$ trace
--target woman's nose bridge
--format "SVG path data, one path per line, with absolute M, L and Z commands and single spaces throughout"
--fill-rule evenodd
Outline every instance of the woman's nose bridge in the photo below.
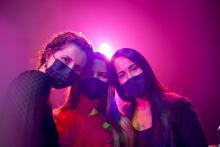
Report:
M 127 75 L 128 79 L 132 78 L 132 73 L 131 75 L 130 71 L 127 71 Z

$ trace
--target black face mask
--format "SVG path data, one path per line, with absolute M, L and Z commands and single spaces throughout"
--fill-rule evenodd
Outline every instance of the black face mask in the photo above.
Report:
M 79 75 L 74 72 L 74 71 L 62 62 L 60 60 L 56 59 L 52 65 L 47 69 L 46 68 L 46 72 L 52 79 L 52 86 L 57 89 L 59 89 L 67 87 L 71 85 L 73 85 L 74 81 L 79 78 Z
M 144 73 L 143 73 L 139 75 L 131 78 L 125 82 L 125 83 L 121 85 L 123 92 L 129 97 L 138 98 L 142 98 L 146 96 L 147 92 L 147 85 L 145 75 Z
M 84 78 L 86 79 L 81 79 L 80 82 L 80 88 L 82 93 L 86 96 L 87 96 L 87 98 L 92 100 L 102 98 L 108 93 L 108 86 L 107 82 L 104 82 L 96 78 Z

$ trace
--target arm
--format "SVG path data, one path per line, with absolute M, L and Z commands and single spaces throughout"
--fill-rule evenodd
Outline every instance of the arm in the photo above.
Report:
M 3 135 L 6 140 L 5 145 L 9 144 L 12 146 L 39 146 L 39 144 L 49 145 L 55 143 L 58 136 L 57 137 L 55 126 L 52 117 L 51 112 L 51 108 L 48 100 L 50 92 L 50 81 L 49 77 L 45 74 L 38 71 L 34 70 L 32 71 L 28 71 L 24 72 L 17 77 L 10 85 L 6 94 L 4 98 L 3 106 L 4 108 L 2 113 L 3 113 L 2 127 L 4 128 L 4 133 Z

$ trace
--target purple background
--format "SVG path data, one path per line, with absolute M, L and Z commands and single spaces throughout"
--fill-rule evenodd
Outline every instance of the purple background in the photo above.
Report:
M 82 31 L 90 39 L 94 42 L 95 46 L 99 46 L 102 41 L 106 41 L 110 43 L 114 50 L 123 47 L 132 47 L 139 51 L 147 58 L 159 79 L 165 85 L 172 90 L 190 98 L 197 110 L 207 137 L 210 144 L 217 143 L 217 126 L 220 125 L 220 104 L 219 100 L 220 96 L 220 62 L 219 58 L 220 52 L 220 4 L 218 0 L 129 0 L 117 0 L 107 1 L 103 0 L 89 1 L 82 0 L 78 1 L 64 0 L 59 0 L 55 1 L 49 0 L 34 0 L 36 1 L 24 0 L 22 1 L 0 0 L 0 48 L 1 52 L 0 65 L 1 70 L 0 79 L 0 92 L 4 91 L 10 81 L 23 71 L 34 67 L 37 53 L 39 48 L 56 33 L 68 30 Z

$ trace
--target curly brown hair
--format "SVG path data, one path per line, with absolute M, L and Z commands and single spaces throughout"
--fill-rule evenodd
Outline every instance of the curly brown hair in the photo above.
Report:
M 62 49 L 62 47 L 63 47 L 68 44 L 74 44 L 78 46 L 86 53 L 87 57 L 87 63 L 85 67 L 86 67 L 91 63 L 93 56 L 93 50 L 92 46 L 90 42 L 86 37 L 86 36 L 81 33 L 72 32 L 68 31 L 69 32 L 64 32 L 57 34 L 47 43 L 46 44 L 44 48 L 40 49 L 38 56 L 38 61 L 37 68 L 39 69 L 46 61 L 47 55 L 55 52 Z

